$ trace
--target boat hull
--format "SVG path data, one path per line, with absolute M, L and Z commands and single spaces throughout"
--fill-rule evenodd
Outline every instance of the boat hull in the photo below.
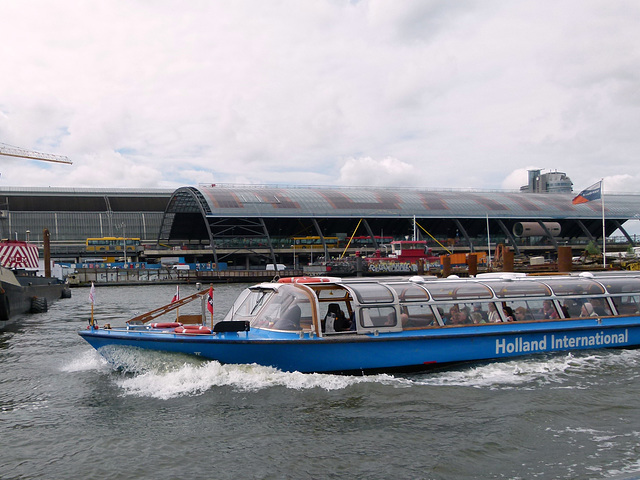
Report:
M 16 281 L 6 282 L 0 280 L 0 328 L 14 320 L 17 315 L 32 312 L 34 304 L 34 297 L 38 299 L 46 299 L 46 305 L 49 305 L 55 301 L 70 294 L 68 287 L 69 286 L 55 278 L 28 276 L 23 277 L 15 276 Z
M 530 322 L 417 330 L 381 335 L 366 335 L 346 334 L 319 338 L 314 336 L 260 331 L 219 333 L 211 335 L 177 334 L 171 331 L 155 332 L 148 330 L 89 329 L 78 333 L 97 350 L 106 347 L 133 347 L 194 355 L 223 363 L 240 364 L 256 364 L 273 367 L 285 371 L 336 373 L 372 373 L 384 371 L 416 371 L 453 363 L 513 358 L 527 355 L 602 348 L 628 348 L 640 345 L 640 316 L 607 318 L 591 318 L 583 320 L 561 320 L 550 322 Z

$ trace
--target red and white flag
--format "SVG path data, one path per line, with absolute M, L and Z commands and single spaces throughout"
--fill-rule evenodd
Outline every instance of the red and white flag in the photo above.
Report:
M 95 287 L 93 282 L 92 281 L 89 295 L 89 299 L 92 305 L 94 304 L 95 300 Z
M 171 303 L 178 302 L 176 301 L 180 300 L 179 284 L 176 288 L 176 292 L 173 297 L 171 301 Z
M 211 285 L 210 287 L 207 300 L 207 309 L 213 316 L 213 288 Z

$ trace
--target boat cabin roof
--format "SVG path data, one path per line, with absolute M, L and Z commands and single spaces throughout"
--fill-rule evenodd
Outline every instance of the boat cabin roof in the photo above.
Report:
M 451 312 L 466 309 L 468 315 L 475 306 L 485 315 L 494 310 L 502 310 L 510 306 L 523 306 L 531 313 L 527 320 L 579 317 L 579 313 L 561 311 L 567 299 L 581 299 L 580 303 L 604 301 L 600 315 L 614 315 L 618 309 L 615 302 L 611 302 L 605 297 L 635 296 L 634 304 L 640 309 L 640 275 L 629 274 L 622 276 L 567 275 L 563 276 L 521 276 L 517 275 L 440 279 L 416 276 L 410 278 L 348 279 L 333 278 L 264 283 L 249 287 L 238 297 L 226 320 L 248 320 L 253 327 L 271 330 L 294 331 L 311 331 L 320 336 L 325 332 L 338 333 L 339 318 L 345 318 L 347 332 L 363 333 L 374 327 L 378 331 L 401 331 L 407 327 L 407 317 L 422 328 L 454 325 Z M 544 302 L 553 304 L 557 316 L 542 317 L 542 307 Z M 508 321 L 506 312 L 500 312 L 498 321 Z M 329 319 L 337 325 L 326 326 Z

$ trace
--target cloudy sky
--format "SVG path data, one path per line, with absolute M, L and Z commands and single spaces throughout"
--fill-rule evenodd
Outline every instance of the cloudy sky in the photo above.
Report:
M 67 155 L 74 163 L 70 166 L 0 156 L 0 186 L 176 187 L 204 183 L 413 186 L 431 188 L 516 189 L 526 182 L 526 169 L 560 170 L 571 176 L 576 192 L 604 177 L 606 192 L 640 192 L 640 1 L 468 1 L 316 0 L 142 1 L 0 0 L 0 142 L 27 149 Z

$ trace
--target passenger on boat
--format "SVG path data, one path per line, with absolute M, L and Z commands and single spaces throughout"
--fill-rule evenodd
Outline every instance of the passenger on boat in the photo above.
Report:
M 546 299 L 543 303 L 542 313 L 544 319 L 559 319 L 558 314 L 553 305 L 552 301 Z
M 514 321 L 522 321 L 527 320 L 527 311 L 524 306 L 520 306 L 515 309 L 514 314 Z
M 489 303 L 488 306 L 488 321 L 492 323 L 498 323 L 502 321 L 494 303 Z
M 611 315 L 609 308 L 604 305 L 601 299 L 595 298 L 590 300 L 590 304 L 591 302 L 594 312 L 598 315 L 603 316 L 607 315 Z
M 506 305 L 504 306 L 503 307 L 503 312 L 505 316 L 505 318 L 507 322 L 511 322 L 514 321 L 514 313 L 511 307 L 510 307 Z
M 487 322 L 483 319 L 483 318 L 481 313 L 476 311 L 475 311 L 471 313 L 471 318 L 474 324 L 482 324 Z
M 580 315 L 581 309 L 581 304 L 575 299 L 568 298 L 564 302 L 562 307 L 566 307 L 568 313 L 567 317 L 577 317 Z
M 589 302 L 585 302 L 582 306 L 580 316 L 582 317 L 597 316 L 597 315 L 591 303 Z
M 487 318 L 488 318 L 486 312 L 482 310 L 482 304 L 480 303 L 475 303 L 473 306 L 473 313 L 477 313 L 481 316 L 483 321 L 482 323 L 486 322 Z

